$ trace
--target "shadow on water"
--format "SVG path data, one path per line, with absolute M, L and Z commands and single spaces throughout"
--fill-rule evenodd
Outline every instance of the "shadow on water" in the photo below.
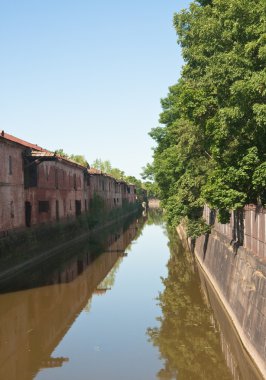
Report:
M 141 234 L 145 219 L 141 217 L 137 219 L 129 218 L 101 232 L 70 246 L 65 250 L 42 264 L 40 268 L 33 268 L 28 272 L 12 280 L 12 284 L 6 283 L 0 296 L 0 379 L 11 380 L 25 380 L 32 379 L 40 369 L 60 367 L 70 359 L 66 357 L 51 357 L 52 353 L 69 329 L 82 310 L 89 310 L 91 297 L 95 294 L 100 295 L 110 290 L 114 283 L 116 270 L 120 263 L 126 255 L 126 250 L 131 242 Z
M 211 380 L 215 379 L 224 380 L 257 380 L 262 379 L 242 346 L 237 335 L 217 297 L 201 271 L 199 278 L 198 266 L 193 255 L 184 249 L 176 231 L 168 232 L 169 240 L 170 258 L 167 265 L 168 269 L 168 276 L 162 279 L 164 288 L 158 299 L 162 314 L 159 320 L 159 327 L 147 328 L 147 335 L 154 346 L 158 347 L 164 366 L 157 374 L 157 378 L 161 380 L 183 379 L 188 380 Z
M 119 221 L 97 232 L 82 236 L 80 240 L 67 241 L 67 245 L 62 250 L 61 246 L 54 246 L 54 254 L 49 257 L 41 263 L 37 263 L 22 271 L 9 279 L 0 281 L 0 294 L 9 292 L 22 290 L 54 284 L 67 283 L 74 280 L 77 276 L 82 274 L 86 267 L 90 265 L 101 255 L 107 252 L 117 253 L 118 258 L 125 255 L 125 250 L 129 245 L 133 239 L 137 238 L 142 229 L 144 223 L 146 219 L 142 217 L 137 219 L 136 216 L 130 216 L 125 219 Z M 41 245 L 36 251 L 37 256 L 38 250 L 42 250 Z

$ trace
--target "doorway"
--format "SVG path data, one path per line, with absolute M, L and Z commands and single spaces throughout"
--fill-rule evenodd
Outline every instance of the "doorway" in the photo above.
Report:
M 31 227 L 31 216 L 32 206 L 30 202 L 26 201 L 25 204 L 25 223 L 27 227 Z

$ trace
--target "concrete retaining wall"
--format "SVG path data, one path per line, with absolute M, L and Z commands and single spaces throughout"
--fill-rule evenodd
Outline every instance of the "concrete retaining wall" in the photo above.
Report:
M 266 208 L 254 205 L 247 205 L 242 209 L 232 211 L 229 223 L 225 224 L 219 223 L 216 215 L 212 213 L 209 207 L 205 204 L 203 212 L 203 216 L 208 224 L 213 224 L 214 230 L 227 237 L 228 239 L 238 241 L 238 243 L 258 256 L 262 258 L 266 259 Z
M 244 248 L 240 247 L 235 254 L 228 238 L 214 231 L 212 234 L 198 238 L 195 245 L 195 253 L 200 264 L 210 279 L 226 308 L 238 332 L 243 343 L 265 378 L 266 378 L 266 264 L 264 260 L 252 254 Z
M 217 295 L 217 293 L 201 267 L 198 265 L 201 287 L 206 302 L 212 310 L 214 317 L 212 322 L 216 330 L 220 332 L 220 344 L 228 367 L 232 375 L 232 379 L 237 380 L 263 380 L 263 377 L 252 359 L 243 345 L 228 313 Z

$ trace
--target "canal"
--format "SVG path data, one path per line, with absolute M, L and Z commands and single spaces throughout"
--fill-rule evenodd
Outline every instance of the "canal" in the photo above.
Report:
M 175 233 L 167 231 L 158 212 L 153 212 L 149 216 L 131 219 L 76 242 L 37 268 L 32 268 L 8 284 L 1 285 L 0 306 L 0 380 L 105 380 L 154 380 L 202 380 L 238 380 L 259 379 L 256 369 L 252 366 L 210 285 L 198 268 L 193 256 L 182 248 L 182 244 Z

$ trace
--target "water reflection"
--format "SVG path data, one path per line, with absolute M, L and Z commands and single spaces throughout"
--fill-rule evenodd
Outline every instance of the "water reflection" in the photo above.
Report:
M 256 371 L 248 365 L 244 351 L 240 352 L 240 345 L 236 343 L 236 338 L 232 342 L 233 329 L 225 325 L 225 317 L 218 305 L 217 297 L 209 291 L 201 273 L 202 285 L 201 287 L 196 264 L 191 254 L 185 251 L 175 233 L 169 233 L 170 258 L 168 264 L 168 276 L 163 279 L 164 291 L 159 295 L 159 299 L 162 315 L 159 319 L 160 326 L 146 330 L 151 342 L 158 347 L 164 364 L 162 369 L 157 374 L 158 379 L 165 380 L 177 379 L 204 380 L 211 380 L 217 378 L 221 380 L 233 379 L 237 380 L 244 379 L 257 379 Z M 217 312 L 214 316 L 210 307 L 210 293 L 211 295 L 211 303 Z M 238 355 L 233 355 L 233 350 L 231 346 L 238 349 Z M 220 331 L 221 324 L 226 333 Z
M 90 300 L 93 294 L 101 295 L 111 289 L 114 283 L 116 270 L 126 253 L 126 249 L 132 240 L 139 236 L 144 223 L 143 219 L 127 221 L 124 225 L 115 226 L 113 231 L 102 230 L 100 234 L 92 236 L 89 241 L 81 242 L 58 255 L 38 270 L 32 270 L 26 276 L 24 275 L 11 285 L 7 284 L 0 297 L 0 379 L 11 380 L 25 380 L 32 379 L 41 368 L 51 368 L 60 367 L 70 359 L 66 357 L 55 357 L 51 356 L 55 348 L 62 339 L 79 314 L 84 308 L 89 309 L 90 305 Z M 61 257 L 69 257 L 66 263 Z
M 158 225 L 163 226 L 163 210 L 160 208 L 150 208 L 147 214 L 147 224 L 150 225 Z
M 191 254 L 186 253 L 175 235 L 168 235 L 161 218 L 161 211 L 153 210 L 147 217 L 147 224 L 143 230 L 145 219 L 127 220 L 109 230 L 102 230 L 97 234 L 72 245 L 37 269 L 32 270 L 4 287 L 0 296 L 0 380 L 29 380 L 34 378 L 42 380 L 102 379 L 117 380 L 152 380 L 156 377 L 161 380 L 208 380 L 212 379 L 227 380 L 254 380 L 258 378 L 233 335 L 232 329 L 223 314 L 222 309 L 201 272 L 199 279 L 197 266 Z M 136 238 L 130 254 L 126 257 L 132 243 Z M 154 299 L 160 291 L 159 303 Z M 163 285 L 159 276 L 164 276 Z

